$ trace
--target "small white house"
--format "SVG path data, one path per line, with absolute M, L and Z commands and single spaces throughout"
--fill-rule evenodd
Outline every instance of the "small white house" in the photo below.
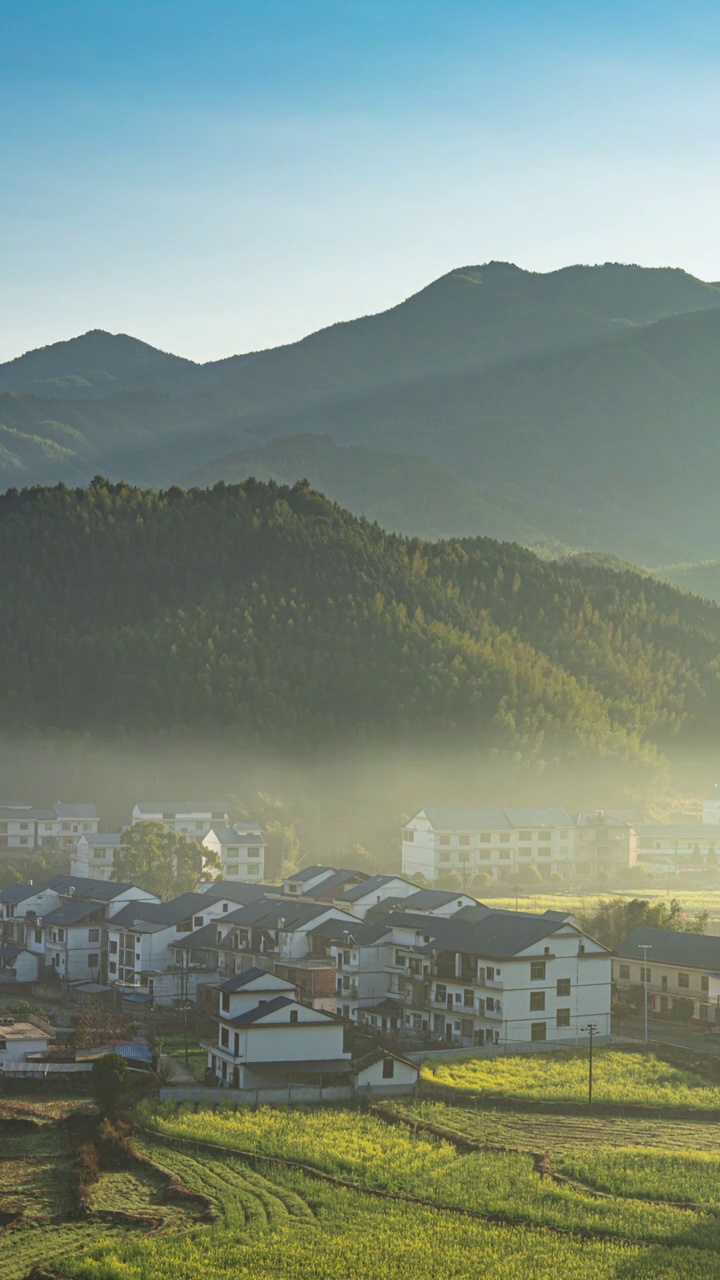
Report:
M 342 1023 L 332 1016 L 297 1002 L 293 984 L 274 974 L 251 968 L 221 985 L 217 1043 L 207 1045 L 209 1070 L 227 1087 L 252 1090 L 262 1087 L 285 1085 L 289 1081 L 319 1083 L 349 1076 L 351 1069 L 351 1055 L 344 1050 Z
M 112 878 L 115 854 L 123 841 L 120 833 L 85 833 L 79 837 L 70 864 L 70 875 L 100 879 L 108 881 Z
M 353 1063 L 353 1081 L 356 1095 L 383 1096 L 397 1096 L 414 1094 L 417 1084 L 419 1069 L 415 1063 L 377 1047 Z
M 17 1021 L 10 1017 L 0 1019 L 0 1070 L 11 1075 L 13 1066 L 25 1063 L 29 1054 L 45 1053 L 49 1044 L 55 1037 L 54 1029 L 36 1019 L 30 1019 L 26 1021 Z
M 401 876 L 389 875 L 376 875 L 345 891 L 337 899 L 338 904 L 363 920 L 367 913 L 387 899 L 398 900 L 417 893 L 417 885 L 410 880 Z
M 210 851 L 219 857 L 221 866 L 219 874 L 229 881 L 262 881 L 264 877 L 265 842 L 258 824 L 237 823 L 232 826 L 215 826 L 210 829 L 202 840 L 202 844 Z
M 37 981 L 39 970 L 39 957 L 19 943 L 6 943 L 0 949 L 0 984 L 8 985 L 17 985 L 30 984 Z

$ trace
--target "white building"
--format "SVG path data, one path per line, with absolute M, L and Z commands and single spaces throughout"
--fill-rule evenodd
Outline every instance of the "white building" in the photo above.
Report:
M 217 1043 L 207 1045 L 209 1070 L 226 1086 L 249 1090 L 271 1086 L 286 1085 L 289 1081 L 319 1083 L 347 1079 L 352 1069 L 350 1054 L 344 1050 L 343 1024 L 332 1016 L 298 1002 L 293 984 L 261 969 L 251 969 L 221 984 Z
M 122 843 L 122 837 L 120 833 L 96 833 L 81 835 L 75 847 L 75 851 L 70 863 L 70 875 L 107 880 L 112 879 L 115 853 Z
M 229 804 L 225 801 L 138 801 L 132 811 L 132 824 L 155 821 L 163 823 L 168 830 L 200 841 L 213 826 L 226 827 L 230 825 Z
M 720 937 L 644 927 L 638 927 L 630 932 L 618 946 L 613 963 L 613 975 L 618 991 L 633 994 L 640 1013 L 646 993 L 650 1018 L 675 1018 L 681 1010 L 688 1015 L 688 1020 L 701 1025 L 720 1025 Z
M 547 875 L 555 871 L 566 874 L 572 865 L 574 853 L 574 823 L 569 814 L 561 808 L 539 809 L 422 809 L 407 825 L 403 832 L 402 851 L 402 873 L 410 877 L 420 874 L 431 885 L 451 873 L 466 877 L 469 885 L 478 872 L 486 872 L 495 880 L 513 880 L 524 867 L 535 866 Z
M 39 972 L 39 957 L 20 943 L 6 943 L 0 947 L 0 986 L 20 986 L 33 983 L 37 980 Z
M 231 826 L 213 826 L 201 841 L 207 849 L 219 857 L 221 866 L 219 872 L 226 880 L 233 881 L 264 880 L 265 841 L 259 826 L 253 823 L 237 823 Z
M 10 848 L 37 849 L 51 843 L 62 848 L 73 848 L 82 834 L 97 833 L 98 819 L 94 804 L 89 803 L 69 804 L 58 801 L 51 809 L 41 809 L 19 802 L 0 806 L 0 844 Z
M 701 870 L 706 865 L 720 866 L 720 825 L 704 824 L 638 824 L 637 829 L 637 851 L 638 863 L 654 874 L 678 874 L 687 870 Z
M 28 1055 L 45 1053 L 49 1044 L 55 1037 L 55 1029 L 35 1018 L 21 1021 L 8 1017 L 0 1018 L 0 1071 L 12 1075 L 13 1068 L 27 1062 Z
M 392 899 L 396 901 L 409 896 L 417 892 L 417 885 L 401 876 L 391 875 L 376 875 L 341 893 L 335 900 L 338 905 L 362 919 L 374 908 L 385 901 Z

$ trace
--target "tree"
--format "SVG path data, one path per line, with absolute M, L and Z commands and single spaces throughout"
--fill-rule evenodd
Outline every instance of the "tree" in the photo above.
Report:
M 434 887 L 440 890 L 449 892 L 462 891 L 462 879 L 460 875 L 456 873 L 449 873 L 437 879 Z
M 625 936 L 638 926 L 689 932 L 701 932 L 706 920 L 702 920 L 702 913 L 691 922 L 684 922 L 682 903 L 678 899 L 662 900 L 652 903 L 648 900 L 636 898 L 629 901 L 619 898 L 602 900 L 588 911 L 580 910 L 575 913 L 583 930 L 602 944 L 614 950 Z
M 517 874 L 517 879 L 519 883 L 526 885 L 531 885 L 540 883 L 542 879 L 541 874 L 537 866 L 531 865 L 519 867 Z
M 482 892 L 492 885 L 492 876 L 487 872 L 481 871 L 474 876 L 472 882 L 472 887 L 475 892 Z
M 212 879 L 212 869 L 220 866 L 218 856 L 198 842 L 191 840 L 184 835 L 169 831 L 162 822 L 140 822 L 129 828 L 123 836 L 123 845 L 114 853 L 113 878 L 118 881 L 132 882 L 164 899 L 172 898 L 194 889 L 199 881 Z
M 91 1074 L 91 1084 L 94 1097 L 103 1116 L 111 1118 L 117 1116 L 122 1109 L 127 1097 L 128 1083 L 128 1069 L 126 1060 L 113 1053 L 103 1055 L 93 1063 Z
M 113 1040 L 126 1038 L 129 1033 L 129 1024 L 127 1019 L 117 1012 L 113 1004 L 101 996 L 95 996 L 84 1002 L 74 1020 L 73 1042 L 76 1048 L 87 1048 L 106 1044 Z

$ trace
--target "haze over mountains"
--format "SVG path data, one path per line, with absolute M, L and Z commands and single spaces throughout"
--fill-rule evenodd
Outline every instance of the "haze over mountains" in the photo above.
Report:
M 199 365 L 127 337 L 97 331 L 29 353 L 0 367 L 0 487 L 56 482 L 84 484 L 95 472 L 144 484 L 234 482 L 251 473 L 290 482 L 305 475 L 333 499 L 396 530 L 429 537 L 484 534 L 554 549 L 594 548 L 651 565 L 716 558 L 720 544 L 720 516 L 714 490 L 720 459 L 720 290 L 681 271 L 606 264 L 535 275 L 510 264 L 491 263 L 452 272 L 388 312 L 331 327 L 290 346 Z

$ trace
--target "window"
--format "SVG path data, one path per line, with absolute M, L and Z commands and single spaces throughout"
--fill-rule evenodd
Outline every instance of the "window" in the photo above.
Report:
M 533 1042 L 544 1041 L 546 1040 L 546 1022 L 535 1022 L 531 1024 L 531 1039 Z
M 445 1002 L 447 993 L 445 985 L 440 984 L 436 984 L 435 995 L 436 1001 Z
M 99 953 L 90 953 L 87 960 L 88 968 L 93 969 L 99 968 Z
M 221 1046 L 226 1048 L 229 1047 L 229 1032 L 228 1028 L 223 1027 L 221 1030 L 220 1040 Z
M 193 920 L 193 927 L 197 929 L 203 927 L 203 916 L 196 916 Z
M 190 918 L 176 923 L 176 932 L 190 932 L 192 928 L 192 923 Z
M 630 964 L 619 964 L 619 980 L 630 980 Z
M 709 993 L 709 980 L 708 976 L 704 975 L 701 978 L 701 992 L 705 993 Z
M 680 972 L 678 974 L 678 987 L 681 989 L 689 989 L 690 983 L 689 974 Z
M 489 965 L 486 969 L 486 981 L 493 981 L 495 977 L 495 968 Z
M 450 844 L 450 835 L 440 835 L 439 838 L 439 844 L 442 846 L 446 846 Z
M 230 1009 L 230 995 L 226 992 L 221 992 L 221 1011 L 227 1013 Z
M 298 1010 L 291 1010 L 289 1015 L 289 1019 L 290 1023 L 298 1023 Z
M 551 833 L 542 831 L 538 833 L 537 838 L 539 842 L 545 843 L 549 843 L 551 840 Z
M 108 966 L 108 970 L 110 974 L 116 974 L 117 970 L 117 966 L 116 962 L 111 961 Z
M 530 1011 L 545 1011 L 545 995 L 544 991 L 536 991 L 530 993 Z
M 550 947 L 545 945 L 544 950 L 544 954 L 549 956 L 550 952 Z
M 91 943 L 95 943 L 99 942 L 100 938 L 100 932 L 99 928 L 91 928 L 88 932 L 88 941 Z
M 531 963 L 530 970 L 530 977 L 531 981 L 535 981 L 544 980 L 546 976 L 546 966 L 545 962 L 536 961 Z
M 229 903 L 226 902 L 222 904 L 222 909 L 223 913 L 227 913 L 229 909 Z
M 651 972 L 650 967 L 646 969 L 643 965 L 640 968 L 640 983 L 646 983 L 644 982 L 650 983 L 651 979 Z
M 474 992 L 470 989 L 465 989 L 463 992 L 463 1003 L 465 1007 L 472 1009 L 474 1004 Z
M 390 1057 L 386 1057 L 383 1061 L 383 1070 L 382 1074 L 384 1079 L 390 1079 L 394 1077 L 394 1059 Z
M 570 1008 L 558 1008 L 556 1012 L 556 1024 L 558 1028 L 570 1027 Z
M 479 837 L 481 843 L 491 843 L 491 833 L 487 832 L 482 832 Z
M 466 834 L 459 835 L 459 844 L 462 846 L 468 846 L 470 843 L 470 836 Z
M 414 842 L 414 834 L 415 834 L 413 830 L 405 830 L 403 833 L 403 838 L 406 842 L 410 843 Z
M 558 997 L 568 997 L 571 993 L 571 980 L 568 978 L 562 978 L 557 980 L 556 993 Z
M 499 839 L 501 843 L 510 843 L 510 833 L 500 833 Z
M 533 833 L 528 830 L 524 830 L 519 832 L 519 839 L 522 841 L 527 842 L 531 841 L 533 837 Z
M 42 929 L 35 929 L 34 934 L 34 940 L 36 944 L 40 944 L 42 941 Z
M 396 967 L 405 967 L 405 958 L 401 951 L 396 951 L 395 956 L 395 963 Z
M 506 849 L 499 850 L 499 858 L 502 860 L 509 860 L 510 856 L 510 851 Z
M 260 847 L 248 847 L 247 854 L 248 858 L 253 859 L 258 859 L 260 856 Z
M 65 942 L 65 928 L 58 928 L 57 933 L 57 937 L 59 942 Z

